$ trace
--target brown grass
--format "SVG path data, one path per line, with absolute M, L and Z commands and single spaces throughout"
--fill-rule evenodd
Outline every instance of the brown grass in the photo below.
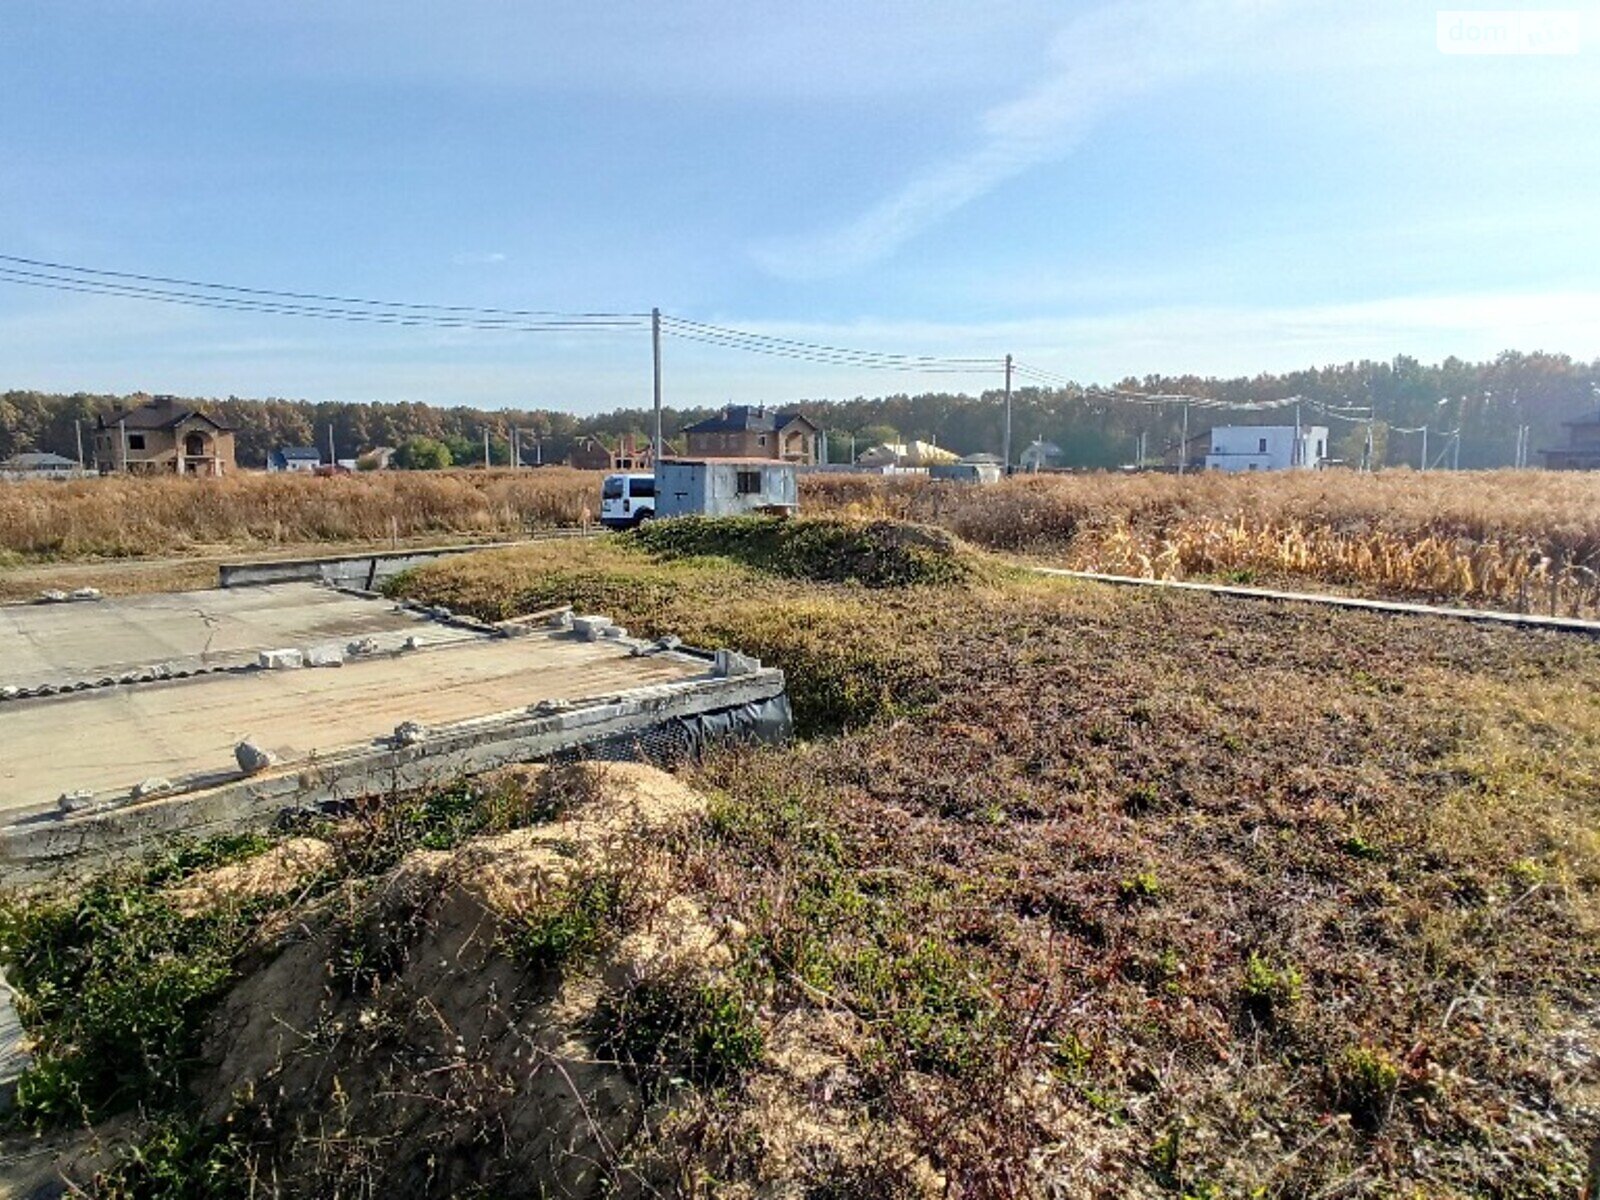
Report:
M 685 1195 L 1023 1197 L 1571 1197 L 1598 1120 L 1600 849 L 1594 834 L 1600 767 L 1599 645 L 1585 639 L 1284 604 L 1242 604 L 990 572 L 948 586 L 880 588 L 786 577 L 705 555 L 656 561 L 622 538 L 464 556 L 415 573 L 401 587 L 459 610 L 497 616 L 566 599 L 605 608 L 633 627 L 724 640 L 781 661 L 802 711 L 844 732 L 784 750 L 732 750 L 698 765 L 691 780 L 712 799 L 704 821 L 667 847 L 676 879 L 737 951 L 730 984 L 773 1051 L 740 1085 L 678 1093 L 644 1120 Z M 523 1059 L 502 1091 L 438 1089 L 473 1077 L 455 1063 L 502 1062 L 516 1039 L 476 1018 L 487 979 L 512 996 L 529 976 L 482 938 L 454 1003 L 475 1010 L 466 1050 L 438 1040 L 404 977 L 383 976 L 370 1033 L 347 1021 L 297 1051 L 294 1070 L 321 1088 L 258 1089 L 288 1119 L 311 1114 L 291 1153 L 350 1147 L 334 1086 L 352 1038 L 369 1047 L 393 1086 L 351 1093 L 373 1152 L 426 1116 L 445 1142 L 513 1162 L 535 1136 L 492 1120 L 533 1075 Z M 270 957 L 229 1003 L 264 1027 L 305 1030 L 248 990 L 269 972 L 293 982 L 276 1004 L 320 1005 L 330 981 L 315 968 L 272 967 Z M 424 940 L 413 955 L 420 978 L 446 957 Z M 215 1087 L 204 1099 L 223 1108 L 236 1089 Z
M 176 553 L 217 546 L 240 548 L 326 542 L 370 542 L 433 535 L 512 535 L 535 529 L 588 524 L 598 516 L 600 475 L 563 468 L 518 472 L 363 473 L 333 478 L 240 474 L 221 480 L 110 478 L 57 483 L 25 483 L 0 486 L 0 554 L 28 557 L 114 557 Z
M 706 763 L 699 778 L 717 794 L 710 839 L 691 865 L 712 910 L 750 929 L 749 987 L 771 1023 L 827 1019 L 850 1030 L 848 1062 L 826 1094 L 805 1097 L 794 1130 L 843 1107 L 871 1129 L 910 1129 L 909 1157 L 813 1155 L 797 1183 L 815 1195 L 909 1195 L 919 1154 L 959 1196 L 1563 1196 L 1573 1193 L 1594 1126 L 1600 851 L 1593 834 L 1600 713 L 1587 682 L 1600 667 L 1600 649 L 1586 640 L 1285 605 L 1246 605 L 1026 578 L 883 591 L 775 580 L 703 560 L 650 567 L 610 546 L 586 548 L 583 568 L 545 587 L 565 546 L 461 558 L 418 574 L 422 595 L 460 607 L 541 605 L 574 587 L 603 587 L 610 611 L 728 638 L 768 639 L 813 715 L 837 704 L 846 732 L 787 751 L 742 752 Z M 883 689 L 882 703 L 849 707 L 828 689 L 843 676 Z
M 1600 613 L 1600 474 L 1517 471 L 1418 474 L 1401 469 L 1370 476 L 1345 471 L 1254 476 L 1088 475 L 1024 477 L 983 489 L 905 479 L 817 475 L 804 480 L 803 499 L 808 509 L 897 518 L 941 525 L 979 546 L 1045 555 L 1060 566 L 1161 578 L 1222 577 L 1237 580 L 1303 580 L 1364 592 L 1580 615 Z

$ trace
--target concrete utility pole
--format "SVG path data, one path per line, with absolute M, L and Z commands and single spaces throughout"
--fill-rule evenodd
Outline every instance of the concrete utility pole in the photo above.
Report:
M 80 472 L 85 469 L 84 455 L 81 423 L 81 419 L 75 419 L 75 433 L 77 449 L 77 459 Z
M 329 466 L 335 465 L 337 461 L 334 437 L 334 428 L 332 423 L 329 424 L 328 432 Z
M 510 464 L 513 469 L 520 469 L 519 434 L 519 428 L 513 424 L 510 428 Z
M 1425 424 L 1421 429 L 1421 461 L 1419 470 L 1424 473 L 1428 468 L 1428 426 Z
M 1004 421 L 1002 455 L 1003 461 L 1003 474 L 1009 475 L 1011 470 L 1012 414 L 1012 386 L 1013 356 L 1008 353 L 1004 361 L 1005 380 L 1004 385 Z
M 662 417 L 662 369 L 661 346 L 661 314 L 658 306 L 652 309 L 653 394 L 654 418 L 654 431 L 652 447 L 652 462 L 661 461 L 663 446 Z
M 490 434 L 488 426 L 483 426 L 484 469 L 488 470 L 491 464 L 490 455 Z

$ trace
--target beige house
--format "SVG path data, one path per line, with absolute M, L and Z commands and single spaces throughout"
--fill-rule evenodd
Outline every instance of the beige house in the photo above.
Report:
M 135 408 L 124 408 L 120 404 L 98 418 L 94 438 L 96 462 L 101 473 L 169 474 L 219 477 L 236 469 L 233 430 L 221 421 L 170 396 L 158 396 Z

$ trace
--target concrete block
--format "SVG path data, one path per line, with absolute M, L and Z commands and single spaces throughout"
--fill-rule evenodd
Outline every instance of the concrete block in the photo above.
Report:
M 293 669 L 302 667 L 304 663 L 304 655 L 297 649 L 260 650 L 258 657 L 258 665 L 264 669 Z
M 397 746 L 406 746 L 419 744 L 426 740 L 428 730 L 421 724 L 414 721 L 406 721 L 397 726 L 394 731 L 392 739 Z
M 133 788 L 130 794 L 132 799 L 138 800 L 165 793 L 174 790 L 174 786 L 170 780 L 160 777 L 151 777 L 142 781 Z
M 305 652 L 304 659 L 306 667 L 316 668 L 323 667 L 341 667 L 344 662 L 344 653 L 338 646 L 325 645 L 308 648 Z
M 570 710 L 573 706 L 569 700 L 552 698 L 539 701 L 527 709 L 530 714 L 536 716 L 549 716 Z
M 92 790 L 86 789 L 80 789 L 61 794 L 57 802 L 59 810 L 64 813 L 70 813 L 83 810 L 93 804 L 94 794 Z
M 569 610 L 564 610 L 551 616 L 548 622 L 548 627 L 553 630 L 571 630 L 573 626 L 573 613 Z
M 379 653 L 379 643 L 373 637 L 364 637 L 348 643 L 345 648 L 345 653 L 352 657 L 364 657 Z
M 589 641 L 597 641 L 603 634 L 605 629 L 613 624 L 609 616 L 592 615 L 574 615 L 571 620 L 571 628 L 574 635 Z
M 616 625 L 607 625 L 601 632 L 601 637 L 609 639 L 625 639 L 628 635 L 628 630 L 624 627 Z
M 69 595 L 63 591 L 55 589 L 46 589 L 40 593 L 39 601 L 49 603 L 57 603 L 66 601 Z
M 257 746 L 248 739 L 237 744 L 235 748 L 235 757 L 240 769 L 247 774 L 256 774 L 267 769 L 276 763 L 276 756 L 266 749 Z
M 718 649 L 715 654 L 713 674 L 718 677 L 733 677 L 754 674 L 761 670 L 760 660 L 726 649 Z
M 20 695 L 22 691 L 20 687 L 13 685 L 8 685 L 4 687 L 0 687 L 0 700 L 6 700 L 13 699 Z
M 74 601 L 95 601 L 102 598 L 102 594 L 99 589 L 92 587 L 82 587 L 72 591 L 69 598 Z

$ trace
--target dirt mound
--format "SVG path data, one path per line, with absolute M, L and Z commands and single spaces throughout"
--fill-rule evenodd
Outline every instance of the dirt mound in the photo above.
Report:
M 703 1000 L 733 959 L 732 931 L 711 919 L 675 877 L 673 849 L 705 807 L 703 798 L 661 771 L 629 764 L 596 768 L 601 782 L 590 800 L 550 823 L 469 841 L 454 850 L 416 850 L 387 873 L 328 894 L 261 952 L 265 960 L 222 1003 L 206 1045 L 205 1120 L 248 1131 L 260 1165 L 289 1194 L 457 1195 L 477 1188 L 500 1194 L 637 1195 L 665 1184 L 668 1166 L 645 1151 L 649 1134 L 671 1103 L 667 1078 L 690 1077 L 709 1065 L 661 1046 L 675 1038 L 692 1044 L 697 1030 L 672 1028 L 676 1020 L 703 1020 Z M 664 1029 L 619 1028 L 618 1013 L 636 1012 L 648 996 Z
M 281 843 L 254 857 L 199 873 L 168 893 L 173 906 L 184 916 L 193 916 L 224 901 L 243 902 L 287 894 L 333 864 L 336 852 L 329 843 L 313 837 L 296 837 Z

